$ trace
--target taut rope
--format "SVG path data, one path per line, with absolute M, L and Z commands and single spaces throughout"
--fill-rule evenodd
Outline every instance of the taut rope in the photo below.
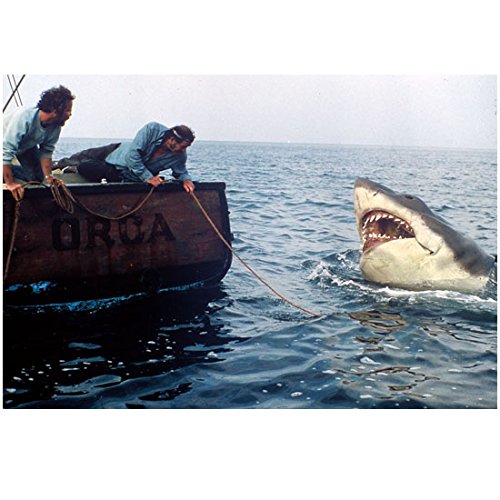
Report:
M 255 270 L 242 259 L 234 250 L 216 226 L 208 214 L 195 194 L 191 191 L 191 195 L 206 219 L 224 244 L 239 261 L 263 284 L 282 300 L 297 309 L 313 317 L 321 317 L 321 315 L 310 311 L 292 302 L 281 294 L 262 278 L 258 274 Z
M 139 210 L 145 204 L 152 194 L 156 187 L 152 187 L 148 194 L 132 209 L 118 216 L 108 216 L 96 213 L 84 205 L 69 189 L 63 182 L 56 180 L 50 187 L 53 198 L 60 208 L 70 214 L 74 213 L 74 204 L 76 204 L 89 213 L 98 217 L 110 220 L 119 220 L 131 215 Z M 191 196 L 208 222 L 222 242 L 243 265 L 249 271 L 264 285 L 283 301 L 295 308 L 313 317 L 321 317 L 321 315 L 303 308 L 285 297 L 275 289 L 267 282 L 248 264 L 240 257 L 227 241 L 217 227 L 208 214 L 195 194 L 191 192 Z M 20 213 L 21 200 L 16 200 L 15 212 L 4 272 L 4 282 L 8 275 L 15 240 Z M 44 184 L 34 181 L 24 183 L 23 187 L 28 184 Z

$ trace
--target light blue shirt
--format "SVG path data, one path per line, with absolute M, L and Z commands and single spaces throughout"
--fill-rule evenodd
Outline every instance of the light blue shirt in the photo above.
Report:
M 40 119 L 40 110 L 36 107 L 19 108 L 4 117 L 3 134 L 3 164 L 11 164 L 13 159 L 26 151 L 39 146 L 40 158 L 51 158 L 61 131 L 61 127 L 57 125 L 50 125 L 43 128 Z
M 174 178 L 182 181 L 191 179 L 186 167 L 187 155 L 185 152 L 176 154 L 169 151 L 152 160 L 153 152 L 163 143 L 165 133 L 169 130 L 166 126 L 156 122 L 150 122 L 140 129 L 133 140 L 129 143 L 123 143 L 106 157 L 105 161 L 116 167 L 120 172 L 125 180 L 134 182 L 141 181 L 145 182 L 153 176 L 160 175 L 165 176 L 165 171 L 171 170 Z

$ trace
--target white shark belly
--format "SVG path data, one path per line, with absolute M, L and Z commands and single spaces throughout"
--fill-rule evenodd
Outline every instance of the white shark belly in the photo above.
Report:
M 410 240 L 401 240 L 393 242 L 382 244 L 363 254 L 360 260 L 360 268 L 363 275 L 367 280 L 394 287 L 415 290 L 435 290 L 439 289 L 468 292 L 476 292 L 485 287 L 489 279 L 489 273 L 472 274 L 453 260 L 453 256 L 441 254 L 440 258 L 429 259 L 425 257 L 425 253 L 415 249 L 415 245 Z

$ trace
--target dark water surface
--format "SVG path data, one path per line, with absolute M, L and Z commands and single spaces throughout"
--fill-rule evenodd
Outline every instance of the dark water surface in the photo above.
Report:
M 370 284 L 363 279 L 358 268 L 359 246 L 353 210 L 353 186 L 355 178 L 363 175 L 394 189 L 415 194 L 462 232 L 475 238 L 486 251 L 496 255 L 496 151 L 281 144 L 195 142 L 189 154 L 189 168 L 195 180 L 226 182 L 235 251 L 284 295 L 305 308 L 321 314 L 320 318 L 309 317 L 277 299 L 236 260 L 220 286 L 181 294 L 126 297 L 111 300 L 33 308 L 4 308 L 4 408 L 497 408 L 497 291 L 476 296 L 443 291 L 411 292 Z M 61 139 L 56 158 L 106 141 Z

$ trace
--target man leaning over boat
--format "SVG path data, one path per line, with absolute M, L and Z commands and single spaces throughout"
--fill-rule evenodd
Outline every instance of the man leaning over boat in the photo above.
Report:
M 60 86 L 42 92 L 39 102 L 35 107 L 17 109 L 12 113 L 5 116 L 4 121 L 3 152 L 3 178 L 7 188 L 16 200 L 21 200 L 24 195 L 24 188 L 20 181 L 35 181 L 52 183 L 55 179 L 52 175 L 52 155 L 63 127 L 72 114 L 72 105 L 75 97 L 66 87 Z
M 195 187 L 186 167 L 187 155 L 186 150 L 193 143 L 195 136 L 192 130 L 184 125 L 178 125 L 171 128 L 156 122 L 150 122 L 140 129 L 130 143 L 118 143 L 85 150 L 75 154 L 68 158 L 61 159 L 56 165 L 60 168 L 76 167 L 77 172 L 86 179 L 92 182 L 100 182 L 103 178 L 110 182 L 144 182 L 154 186 L 160 185 L 164 180 L 167 171 L 171 170 L 172 176 L 177 180 L 182 181 L 184 190 L 189 193 L 194 191 Z

